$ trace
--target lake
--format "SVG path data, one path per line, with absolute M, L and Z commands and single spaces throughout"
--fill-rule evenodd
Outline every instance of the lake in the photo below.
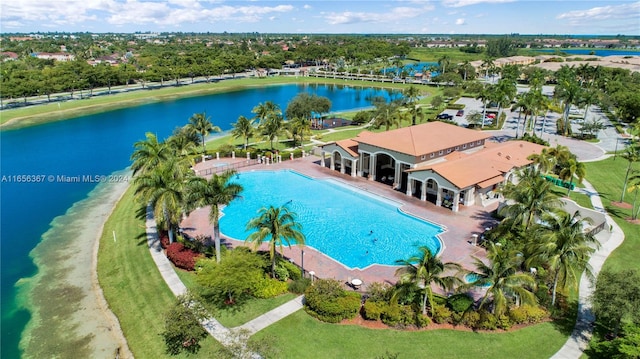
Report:
M 207 112 L 214 124 L 227 132 L 240 115 L 252 118 L 251 109 L 261 102 L 274 101 L 285 111 L 287 102 L 300 92 L 308 92 L 327 97 L 332 101 L 332 111 L 370 107 L 369 99 L 378 95 L 388 99 L 399 95 L 393 91 L 336 85 L 304 85 L 300 84 L 264 87 L 150 104 L 20 129 L 0 132 L 0 172 L 2 177 L 0 211 L 0 244 L 2 248 L 0 262 L 2 319 L 1 326 L 2 335 L 1 358 L 20 358 L 19 340 L 32 314 L 25 306 L 29 294 L 19 290 L 37 271 L 35 263 L 42 259 L 32 252 L 45 235 L 47 241 L 56 241 L 55 234 L 44 235 L 50 230 L 52 222 L 65 223 L 62 217 L 73 204 L 86 198 L 97 183 L 83 180 L 111 174 L 129 166 L 134 142 L 144 139 L 145 132 L 152 132 L 162 139 L 168 137 L 176 127 L 185 125 L 194 113 Z M 80 181 L 65 182 L 64 178 L 79 178 Z

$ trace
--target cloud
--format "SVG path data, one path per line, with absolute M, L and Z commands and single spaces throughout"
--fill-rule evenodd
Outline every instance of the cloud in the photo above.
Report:
M 421 7 L 396 7 L 383 13 L 367 12 L 354 12 L 348 11 L 337 13 L 333 12 L 329 13 L 322 13 L 322 15 L 330 25 L 348 24 L 363 23 L 367 22 L 382 23 L 395 22 L 399 20 L 409 19 L 419 17 L 423 15 L 428 11 L 433 10 L 433 6 L 429 5 Z
M 507 3 L 517 1 L 515 0 L 442 0 L 442 5 L 446 7 L 461 7 L 480 4 L 483 3 Z
M 465 23 L 465 19 L 461 18 L 458 18 L 455 23 L 457 25 L 464 25 Z
M 609 20 L 613 19 L 618 20 L 631 19 L 637 21 L 640 10 L 640 2 L 625 4 L 599 7 L 595 7 L 585 10 L 576 10 L 563 13 L 557 16 L 556 19 L 569 21 L 572 24 L 584 24 L 584 22 Z
M 306 4 L 302 7 L 306 10 L 312 9 L 312 6 L 307 4 Z

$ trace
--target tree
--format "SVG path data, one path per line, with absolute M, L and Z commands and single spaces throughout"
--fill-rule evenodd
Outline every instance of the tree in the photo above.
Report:
M 632 220 L 636 220 L 640 211 L 640 207 L 636 207 L 637 201 L 638 193 L 640 189 L 640 171 L 635 170 L 637 171 L 633 171 L 634 175 L 629 178 L 629 184 L 628 191 L 634 193 L 634 197 L 632 207 Z
M 207 312 L 197 301 L 194 296 L 190 294 L 177 296 L 175 303 L 165 315 L 164 331 L 161 334 L 165 343 L 167 353 L 171 355 L 177 355 L 184 351 L 195 355 L 201 348 L 199 343 L 202 339 L 206 338 L 208 334 L 199 322 L 207 318 Z
M 628 323 L 623 325 L 619 335 L 612 340 L 605 339 L 601 341 L 596 341 L 593 337 L 589 347 L 591 348 L 585 351 L 589 358 L 624 359 L 635 359 L 640 358 L 640 325 L 636 324 Z
M 208 180 L 201 177 L 192 177 L 187 185 L 187 207 L 190 209 L 197 207 L 211 206 L 209 217 L 210 222 L 213 224 L 213 232 L 216 255 L 216 260 L 219 262 L 221 258 L 220 247 L 220 230 L 219 226 L 220 206 L 227 205 L 233 200 L 239 197 L 243 189 L 241 185 L 230 180 L 237 173 L 231 169 L 221 174 L 215 174 Z
M 486 116 L 486 112 L 487 102 L 492 98 L 493 94 L 493 87 L 491 86 L 486 86 L 477 94 L 476 98 L 482 101 L 483 105 L 482 118 L 483 120 L 480 127 L 484 127 L 484 120 Z
M 176 229 L 185 205 L 185 189 L 184 185 L 192 173 L 188 168 L 187 163 L 183 158 L 172 156 L 161 162 L 151 170 L 145 172 L 134 178 L 135 192 L 136 197 L 146 205 L 151 206 L 154 210 L 154 215 L 157 220 L 166 227 L 169 235 L 170 243 L 174 243 L 175 229 Z
M 283 117 L 280 115 L 272 115 L 263 122 L 261 124 L 259 127 L 260 132 L 262 136 L 270 141 L 270 146 L 273 150 L 273 141 L 277 140 L 278 136 L 282 133 L 285 128 L 285 123 Z
M 280 247 L 281 252 L 284 244 L 290 247 L 293 240 L 297 245 L 302 246 L 305 244 L 305 236 L 302 232 L 302 225 L 297 220 L 297 214 L 289 210 L 286 204 L 279 207 L 270 206 L 261 208 L 258 212 L 258 215 L 249 221 L 246 227 L 247 231 L 255 231 L 247 237 L 247 242 L 252 244 L 255 249 L 259 248 L 262 243 L 269 241 L 269 251 L 271 262 L 271 267 L 272 277 L 275 277 L 276 251 L 276 247 Z
M 231 305 L 242 306 L 251 296 L 252 292 L 264 278 L 267 264 L 265 258 L 250 251 L 244 247 L 239 247 L 232 250 L 225 251 L 224 260 L 220 262 L 209 259 L 202 260 L 198 262 L 200 266 L 196 280 L 201 287 L 201 295 L 218 306 Z
M 517 306 L 522 304 L 535 305 L 536 301 L 534 293 L 532 291 L 535 286 L 535 281 L 529 273 L 518 272 L 523 260 L 522 254 L 513 250 L 505 249 L 498 246 L 491 242 L 489 243 L 487 256 L 491 264 L 486 264 L 477 257 L 473 257 L 477 271 L 473 273 L 475 280 L 467 285 L 487 287 L 486 292 L 480 303 L 480 308 L 487 307 L 491 302 L 491 312 L 498 316 L 505 314 L 511 302 Z
M 396 261 L 396 264 L 402 266 L 396 270 L 396 275 L 399 276 L 401 281 L 410 283 L 420 288 L 422 296 L 421 306 L 423 314 L 426 314 L 426 305 L 428 301 L 433 317 L 435 308 L 433 300 L 433 292 L 431 288 L 432 283 L 445 290 L 451 290 L 457 285 L 462 284 L 462 281 L 456 275 L 449 275 L 445 276 L 445 273 L 453 271 L 457 274 L 461 272 L 462 268 L 459 264 L 451 262 L 443 263 L 440 258 L 432 254 L 431 250 L 425 246 L 418 247 L 419 254 L 406 259 Z
M 567 195 L 569 195 L 572 187 L 574 178 L 577 178 L 577 182 L 581 184 L 586 174 L 586 168 L 584 163 L 578 161 L 574 158 L 570 159 L 564 164 L 559 173 L 559 178 L 565 181 L 568 180 L 569 184 L 568 188 Z
M 556 295 L 560 289 L 565 290 L 570 287 L 575 288 L 579 284 L 580 272 L 583 268 L 587 274 L 592 276 L 590 267 L 587 263 L 590 256 L 600 244 L 591 234 L 585 233 L 585 225 L 589 220 L 580 218 L 580 213 L 577 211 L 572 215 L 560 210 L 560 212 L 543 216 L 544 230 L 540 236 L 540 240 L 531 244 L 535 249 L 531 250 L 532 256 L 527 259 L 527 267 L 538 265 L 546 266 L 553 275 L 552 306 L 556 301 Z
M 205 147 L 205 137 L 211 132 L 220 132 L 221 130 L 218 126 L 214 126 L 211 122 L 209 117 L 206 116 L 206 113 L 197 113 L 189 118 L 189 125 L 201 136 L 203 153 L 204 154 L 206 150 Z
M 621 195 L 620 202 L 623 202 L 629 177 L 631 173 L 632 169 L 632 165 L 636 162 L 640 161 L 640 147 L 635 144 L 630 144 L 632 145 L 627 146 L 624 153 L 620 156 L 627 160 L 628 164 L 623 185 L 622 193 Z
M 554 92 L 554 96 L 564 102 L 564 107 L 561 125 L 562 125 L 562 129 L 563 135 L 567 136 L 571 134 L 569 118 L 569 113 L 571 106 L 580 103 L 582 96 L 582 89 L 574 76 L 568 75 L 564 75 L 559 79 Z
M 538 154 L 533 154 L 528 157 L 529 160 L 533 161 L 533 164 L 537 166 L 538 171 L 544 174 L 546 174 L 555 167 L 556 163 L 556 159 L 551 153 L 549 148 L 545 148 Z
M 238 117 L 237 122 L 233 124 L 233 129 L 231 133 L 234 138 L 244 138 L 244 149 L 247 150 L 249 140 L 255 131 L 253 124 L 253 120 L 251 120 L 242 115 Z
M 137 173 L 143 174 L 155 168 L 162 162 L 171 156 L 170 150 L 166 144 L 158 140 L 155 134 L 148 132 L 145 134 L 146 140 L 134 142 L 134 151 L 131 157 L 132 164 L 131 167 L 134 175 L 139 174 Z
M 504 197 L 515 202 L 502 208 L 500 212 L 501 215 L 515 219 L 525 231 L 533 225 L 536 218 L 540 218 L 545 213 L 550 212 L 560 207 L 560 202 L 557 196 L 550 191 L 551 183 L 542 178 L 537 170 L 532 168 L 519 171 L 518 176 L 521 180 L 516 184 L 508 183 L 503 190 Z
M 288 104 L 285 112 L 286 116 L 289 121 L 295 118 L 301 118 L 310 120 L 314 114 L 320 115 L 320 114 L 329 112 L 331 108 L 331 102 L 328 98 L 307 93 L 298 93 Z
M 291 134 L 293 141 L 293 147 L 296 148 L 296 139 L 300 138 L 300 144 L 302 145 L 305 135 L 311 134 L 310 121 L 304 118 L 297 117 L 292 119 L 288 122 L 289 132 Z
M 271 101 L 267 101 L 263 103 L 260 103 L 252 109 L 252 113 L 256 114 L 256 116 L 259 120 L 259 124 L 262 125 L 271 117 L 276 116 L 281 116 L 282 112 L 278 105 Z
M 444 74 L 446 73 L 446 68 L 450 63 L 450 58 L 449 56 L 445 54 L 438 59 L 438 64 L 442 70 L 441 73 Z
M 412 118 L 412 125 L 416 125 L 416 119 L 423 114 L 419 111 L 420 107 L 416 103 L 416 102 L 420 96 L 420 91 L 416 86 L 411 86 L 404 90 L 403 94 L 406 99 L 406 105 L 411 114 Z
M 608 270 L 603 271 L 599 274 L 595 290 L 591 299 L 594 313 L 599 323 L 613 331 L 614 336 L 618 334 L 620 328 L 623 322 L 633 322 L 640 325 L 640 271 L 633 269 L 628 269 L 616 272 Z

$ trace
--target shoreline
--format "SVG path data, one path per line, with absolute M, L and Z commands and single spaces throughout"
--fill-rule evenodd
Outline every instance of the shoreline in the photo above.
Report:
M 370 82 L 357 80 L 348 81 L 341 79 L 310 77 L 281 77 L 270 78 L 253 78 L 231 79 L 222 81 L 206 83 L 184 84 L 177 87 L 173 85 L 166 85 L 160 88 L 133 88 L 128 91 L 82 99 L 75 99 L 71 101 L 53 102 L 46 102 L 25 107 L 0 111 L 0 133 L 4 131 L 13 130 L 76 118 L 82 116 L 91 115 L 153 103 L 176 100 L 184 98 L 203 96 L 226 93 L 257 87 L 276 86 L 290 84 L 329 84 L 345 86 L 355 86 L 375 88 L 387 88 L 402 89 L 407 87 L 411 84 Z M 2 121 L 3 117 L 9 117 L 7 121 Z
M 43 235 L 43 239 L 30 254 L 39 270 L 33 277 L 25 279 L 26 284 L 21 290 L 26 297 L 24 306 L 32 315 L 21 335 L 20 345 L 25 357 L 41 357 L 46 356 L 108 358 L 112 358 L 118 355 L 123 358 L 133 358 L 118 320 L 110 309 L 98 283 L 96 267 L 99 242 L 104 225 L 129 186 L 126 182 L 95 187 L 84 199 L 77 202 L 62 215 L 53 220 L 49 230 Z

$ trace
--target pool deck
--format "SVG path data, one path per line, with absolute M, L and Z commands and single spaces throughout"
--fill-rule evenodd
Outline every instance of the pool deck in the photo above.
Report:
M 467 269 L 474 269 L 472 256 L 486 258 L 485 249 L 471 244 L 472 234 L 481 234 L 485 228 L 495 226 L 498 222 L 489 215 L 497 207 L 497 203 L 487 207 L 475 206 L 461 206 L 457 213 L 391 189 L 390 186 L 359 177 L 355 178 L 320 166 L 320 158 L 315 155 L 271 165 L 261 164 L 238 168 L 238 172 L 262 170 L 275 170 L 290 169 L 314 178 L 332 178 L 381 196 L 402 203 L 401 207 L 405 212 L 438 224 L 445 227 L 445 232 L 439 235 L 444 245 L 442 256 L 443 262 L 457 262 Z M 304 268 L 306 272 L 313 271 L 316 277 L 337 279 L 346 283 L 352 279 L 357 278 L 363 281 L 363 290 L 369 283 L 376 282 L 396 283 L 395 271 L 398 267 L 378 265 L 373 265 L 363 269 L 352 269 L 345 266 L 310 247 L 284 248 L 284 256 L 293 260 L 297 265 L 301 265 L 302 250 L 304 250 Z M 208 219 L 209 207 L 195 210 L 180 224 L 184 232 L 190 236 L 205 235 L 212 236 L 212 227 Z M 246 159 L 221 158 L 197 164 L 197 170 L 216 167 L 216 163 L 246 163 Z M 244 245 L 244 241 L 238 241 L 225 237 L 223 232 L 222 237 L 223 244 L 234 247 Z M 354 208 L 353 221 L 357 220 L 358 210 Z M 268 248 L 263 244 L 263 249 Z

